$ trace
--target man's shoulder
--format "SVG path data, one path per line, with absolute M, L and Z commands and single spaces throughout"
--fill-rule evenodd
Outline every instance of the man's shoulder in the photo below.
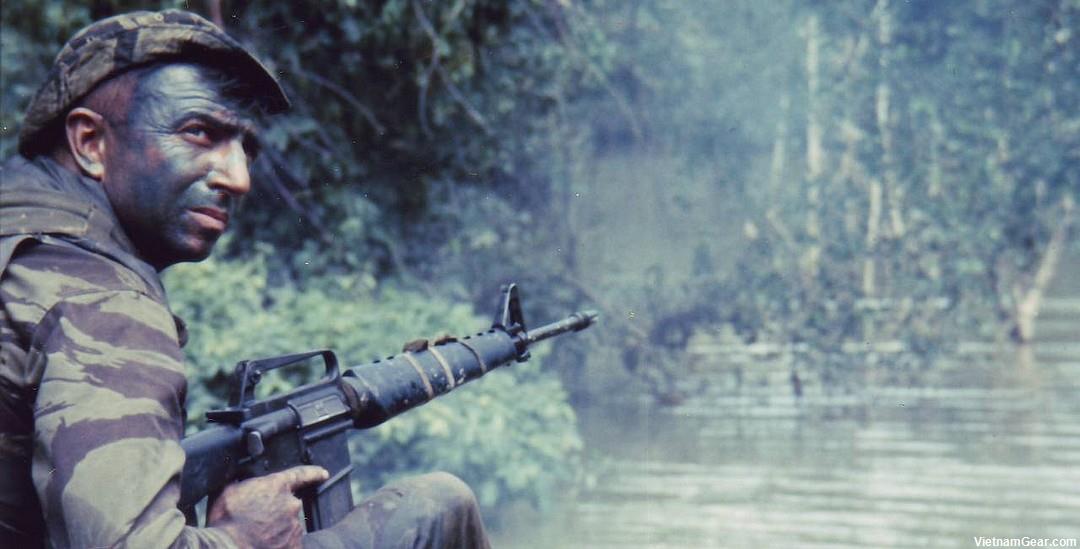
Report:
M 124 265 L 105 256 L 59 239 L 38 237 L 21 240 L 6 266 L 1 266 L 0 295 L 6 303 L 13 305 L 18 304 L 38 311 L 42 314 L 60 302 L 92 299 L 96 296 L 121 292 L 131 292 L 148 296 L 150 301 L 165 306 L 155 297 L 158 293 L 137 274 Z M 0 248 L 6 243 L 11 244 L 16 237 L 0 238 Z

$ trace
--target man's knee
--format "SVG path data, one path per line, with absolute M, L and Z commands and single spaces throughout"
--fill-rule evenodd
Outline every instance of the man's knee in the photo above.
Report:
M 331 528 L 304 538 L 305 547 L 323 549 L 405 547 L 475 549 L 489 548 L 475 495 L 461 479 L 448 473 L 436 472 L 407 478 L 388 484 L 366 499 L 342 520 Z
M 469 486 L 457 476 L 444 472 L 434 472 L 414 477 L 410 479 L 419 492 L 418 495 L 430 502 L 432 511 L 456 515 L 478 512 L 478 505 L 475 495 Z

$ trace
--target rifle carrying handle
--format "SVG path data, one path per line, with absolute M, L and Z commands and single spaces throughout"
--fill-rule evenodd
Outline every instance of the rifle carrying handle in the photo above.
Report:
M 233 374 L 233 380 L 231 386 L 230 407 L 240 407 L 255 400 L 254 389 L 264 374 L 269 371 L 303 363 L 316 356 L 322 357 L 325 366 L 324 381 L 340 379 L 338 362 L 335 354 L 329 350 L 317 350 L 308 352 L 254 360 L 245 360 L 238 363 Z

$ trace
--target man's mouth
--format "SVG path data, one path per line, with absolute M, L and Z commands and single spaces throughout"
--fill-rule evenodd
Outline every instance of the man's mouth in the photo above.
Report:
M 216 230 L 223 233 L 228 224 L 229 216 L 227 211 L 213 207 L 197 207 L 188 210 L 195 214 L 195 218 L 198 220 L 199 224 L 209 229 Z

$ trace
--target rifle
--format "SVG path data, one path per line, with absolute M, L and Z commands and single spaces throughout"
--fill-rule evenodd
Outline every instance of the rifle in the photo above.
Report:
M 259 476 L 303 464 L 322 465 L 330 474 L 328 481 L 297 493 L 303 502 L 306 530 L 310 532 L 331 526 L 353 509 L 350 475 L 353 468 L 347 447 L 347 430 L 371 428 L 508 363 L 527 361 L 531 344 L 568 332 L 583 330 L 595 322 L 598 313 L 591 311 L 574 313 L 560 321 L 526 331 L 517 286 L 511 283 L 501 289 L 499 309 L 491 329 L 459 339 L 447 337 L 431 342 L 420 340 L 407 344 L 401 354 L 340 371 L 335 354 L 328 349 L 238 363 L 232 376 L 228 407 L 206 413 L 212 426 L 180 441 L 187 457 L 181 477 L 180 507 L 190 525 L 197 525 L 195 506 L 206 497 L 215 497 L 229 482 Z M 320 357 L 326 370 L 320 380 L 261 400 L 255 398 L 254 389 L 266 371 L 303 364 Z

